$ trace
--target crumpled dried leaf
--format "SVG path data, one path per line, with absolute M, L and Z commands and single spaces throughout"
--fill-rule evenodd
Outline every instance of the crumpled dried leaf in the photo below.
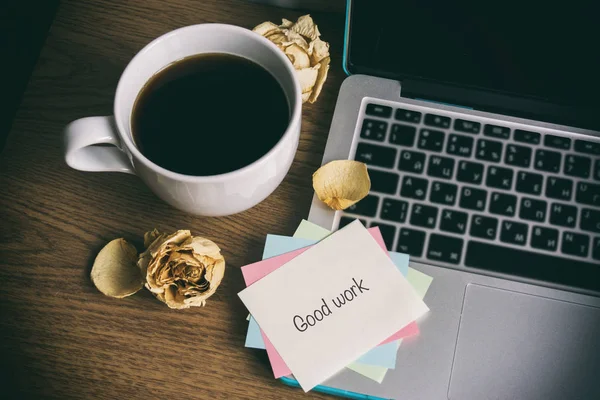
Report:
M 155 238 L 146 250 L 138 258 L 138 267 L 146 279 L 146 287 L 159 299 L 174 309 L 182 309 L 194 306 L 204 306 L 208 298 L 213 295 L 223 279 L 225 268 L 225 261 L 220 252 L 220 248 L 213 242 L 205 238 L 192 236 L 189 230 L 180 230 L 170 235 L 161 234 L 155 230 L 146 234 L 144 238 Z
M 305 15 L 300 17 L 294 25 L 289 29 L 300 34 L 312 40 L 317 39 L 320 35 L 320 33 L 317 26 L 314 22 L 310 15 Z
M 366 164 L 351 160 L 336 160 L 328 163 L 319 168 L 313 175 L 313 187 L 318 198 L 325 203 L 331 208 L 337 210 L 342 210 L 347 208 L 364 198 L 369 192 L 371 184 Z
M 117 298 L 121 298 L 126 297 L 135 293 L 143 287 L 144 281 L 143 277 L 136 265 L 137 255 L 137 251 L 135 247 L 122 238 L 111 241 L 99 252 L 94 262 L 90 275 L 92 281 L 98 290 L 107 296 Z
M 303 15 L 295 23 L 284 18 L 279 26 L 270 22 L 265 22 L 255 27 L 253 31 L 264 36 L 284 52 L 295 68 L 302 91 L 302 102 L 314 103 L 317 99 L 327 78 L 330 63 L 329 52 L 329 44 L 320 39 L 320 33 L 317 26 L 309 15 Z

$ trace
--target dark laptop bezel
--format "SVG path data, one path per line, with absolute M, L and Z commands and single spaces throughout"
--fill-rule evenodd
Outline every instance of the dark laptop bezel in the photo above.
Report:
M 600 130 L 600 111 L 593 106 L 587 107 L 576 107 L 552 103 L 537 98 L 473 87 L 460 86 L 434 80 L 420 79 L 411 76 L 405 75 L 398 71 L 391 71 L 375 70 L 365 66 L 358 65 L 353 62 L 351 51 L 352 33 L 352 12 L 355 0 L 347 0 L 343 62 L 343 68 L 347 75 L 362 74 L 401 81 L 402 87 L 402 97 L 440 102 L 490 112 L 586 129 Z

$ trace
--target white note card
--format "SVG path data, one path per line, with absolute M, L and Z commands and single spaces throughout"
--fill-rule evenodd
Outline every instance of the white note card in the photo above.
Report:
M 384 340 L 427 312 L 428 308 L 383 250 L 359 221 L 355 221 L 328 237 L 265 277 L 240 292 L 239 296 L 306 392 L 332 376 Z

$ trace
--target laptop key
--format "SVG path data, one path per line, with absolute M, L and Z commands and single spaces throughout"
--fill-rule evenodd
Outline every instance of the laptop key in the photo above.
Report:
M 411 225 L 433 229 L 436 226 L 438 209 L 435 207 L 419 204 L 413 204 L 411 214 L 410 221 Z
M 542 200 L 539 200 L 531 198 L 523 197 L 521 199 L 519 216 L 521 219 L 534 221 L 539 222 L 543 222 L 546 216 L 547 202 Z
M 392 113 L 392 109 L 391 107 L 375 104 L 371 103 L 367 104 L 365 113 L 368 115 L 376 116 L 384 118 L 388 118 L 391 117 Z
M 522 223 L 511 221 L 506 220 L 501 222 L 500 240 L 503 242 L 518 245 L 525 245 L 527 241 L 528 225 Z
M 492 192 L 490 199 L 490 203 L 489 210 L 491 213 L 496 214 L 507 216 L 514 216 L 515 214 L 517 202 L 517 197 L 513 195 L 509 194 L 496 192 Z
M 369 165 L 373 165 L 381 167 L 392 168 L 394 167 L 397 152 L 395 148 L 388 147 L 384 147 L 368 143 L 360 142 L 357 147 L 355 160 Z
M 400 121 L 404 121 L 414 123 L 419 123 L 421 120 L 421 113 L 416 111 L 409 110 L 403 109 L 396 109 L 395 115 L 395 119 Z
M 386 122 L 369 119 L 364 119 L 361 129 L 360 137 L 366 139 L 373 140 L 381 142 L 385 140 L 386 133 L 388 124 Z
M 581 212 L 580 225 L 580 229 L 591 232 L 600 233 L 600 210 L 596 210 L 587 208 L 582 208 Z
M 370 227 L 378 227 L 380 231 L 387 249 L 392 252 L 396 232 L 396 228 L 395 226 L 382 223 L 374 221 L 370 225 Z
M 440 261 L 454 264 L 458 264 L 461 258 L 463 245 L 463 239 L 436 234 L 431 234 L 430 236 L 427 254 L 427 258 L 431 260 Z
M 408 254 L 414 257 L 421 257 L 423 250 L 425 239 L 425 232 L 418 230 L 411 229 L 407 228 L 401 228 L 400 231 L 396 248 L 396 251 Z
M 461 197 L 459 203 L 460 207 L 473 210 L 483 211 L 486 205 L 487 193 L 485 190 L 469 187 L 463 187 L 461 191 Z
M 425 153 L 417 152 L 416 151 L 402 150 L 400 154 L 399 162 L 398 167 L 399 170 L 419 174 L 423 172 L 425 165 L 425 160 L 426 156 Z
M 589 249 L 589 244 L 590 238 L 588 235 L 580 234 L 575 232 L 571 232 L 565 231 L 562 236 L 562 241 L 561 252 L 565 254 L 570 255 L 582 257 L 587 257 Z
M 593 239 L 592 248 L 592 258 L 596 260 L 600 260 L 600 237 L 597 237 Z
M 483 179 L 484 166 L 483 164 L 467 161 L 459 161 L 457 176 L 457 180 L 461 182 L 473 184 L 480 184 Z
M 501 158 L 502 150 L 502 143 L 497 141 L 490 140 L 484 139 L 478 139 L 477 146 L 475 155 L 477 159 L 493 162 L 500 162 Z
M 595 142 L 584 140 L 575 140 L 574 149 L 578 152 L 594 155 L 600 155 L 600 142 Z
M 516 129 L 513 136 L 514 140 L 519 142 L 533 144 L 539 144 L 541 139 L 541 135 L 539 133 L 517 129 Z
M 557 247 L 559 231 L 555 229 L 538 226 L 533 226 L 531 239 L 530 243 L 533 248 L 545 250 L 550 251 L 555 251 Z
M 398 174 L 382 171 L 371 169 L 369 169 L 369 175 L 371 182 L 371 191 L 382 193 L 394 194 L 398 191 L 399 176 Z
M 546 134 L 544 137 L 544 146 L 549 147 L 566 150 L 570 149 L 571 143 L 571 139 L 566 137 L 556 136 L 557 135 Z
M 548 150 L 543 150 L 539 149 L 536 151 L 534 167 L 538 170 L 557 173 L 560 171 L 561 159 L 561 155 L 560 153 Z
M 551 176 L 547 178 L 546 183 L 546 188 L 545 195 L 550 198 L 562 200 L 570 200 L 572 196 L 573 188 L 573 181 L 569 179 L 560 178 Z
M 486 124 L 484 128 L 484 135 L 487 136 L 499 138 L 504 139 L 508 139 L 510 136 L 510 128 L 499 126 Z
M 478 134 L 480 130 L 481 124 L 477 122 L 469 121 L 460 119 L 456 119 L 454 123 L 454 130 L 473 134 Z
M 513 171 L 514 170 L 500 167 L 490 166 L 487 171 L 486 185 L 490 187 L 508 190 L 510 190 L 512 186 L 513 176 Z
M 517 145 L 511 144 L 506 145 L 505 164 L 519 167 L 523 168 L 527 168 L 530 166 L 532 155 L 532 149 L 528 147 Z
M 475 214 L 471 218 L 470 235 L 474 237 L 485 238 L 483 239 L 493 240 L 496 238 L 498 222 L 498 219 Z
M 590 176 L 590 172 L 592 161 L 589 157 L 573 155 L 570 154 L 565 157 L 564 173 L 569 176 L 584 178 L 588 178 Z
M 338 229 L 340 229 L 347 225 L 356 220 L 356 218 L 346 217 L 348 216 L 341 216 L 339 224 Z M 366 221 L 362 219 L 359 219 L 359 221 L 364 225 L 362 226 L 366 226 Z
M 382 202 L 382 206 L 380 214 L 380 218 L 384 220 L 392 221 L 401 223 L 406 221 L 408 211 L 409 203 L 405 201 L 399 200 L 394 199 L 384 198 Z
M 538 195 L 541 193 L 543 180 L 543 176 L 539 174 L 520 171 L 517 173 L 516 188 L 517 191 L 523 193 Z
M 596 180 L 600 180 L 600 158 L 598 158 L 595 162 L 594 167 L 593 178 Z
M 378 197 L 374 195 L 368 195 L 357 203 L 347 208 L 345 212 L 352 214 L 354 214 L 371 217 L 375 217 L 379 201 Z
M 600 185 L 596 184 L 589 183 L 583 182 L 578 182 L 576 192 L 576 201 L 583 204 L 595 206 L 600 206 Z
M 570 286 L 583 288 L 596 291 L 600 289 L 600 281 L 598 277 L 598 264 L 577 260 L 570 257 L 560 257 L 550 254 L 544 254 L 531 252 L 524 249 L 519 249 L 500 246 L 494 243 L 484 243 L 476 241 L 468 241 L 465 253 L 465 263 L 468 267 L 492 271 L 505 274 L 518 276 Z M 565 271 L 574 271 L 569 274 Z
M 446 149 L 446 153 L 453 155 L 464 157 L 470 157 L 472 152 L 474 140 L 472 137 L 462 135 L 454 134 L 450 134 L 448 142 Z
M 428 182 L 427 180 L 408 176 L 405 176 L 402 181 L 402 185 L 400 191 L 400 195 L 403 197 L 411 198 L 419 200 L 424 200 L 426 197 Z
M 429 159 L 427 174 L 430 176 L 440 178 L 451 179 L 453 175 L 455 162 L 454 159 L 438 156 L 432 155 Z
M 449 117 L 441 116 L 433 114 L 426 114 L 425 117 L 424 121 L 425 125 L 426 125 L 443 128 L 449 128 L 450 126 L 451 119 Z
M 575 227 L 577 216 L 577 207 L 565 204 L 557 203 L 552 203 L 550 209 L 550 223 L 554 225 L 562 226 L 567 227 Z
M 440 229 L 443 231 L 460 234 L 464 234 L 466 231 L 467 222 L 468 218 L 468 214 L 464 212 L 453 210 L 447 209 L 443 209 L 441 214 L 440 223 Z
M 416 136 L 416 127 L 407 125 L 393 124 L 391 130 L 389 142 L 393 144 L 408 147 L 412 147 L 414 144 Z
M 432 183 L 430 195 L 430 202 L 435 203 L 447 205 L 454 205 L 456 201 L 457 189 L 458 189 L 457 185 L 442 182 L 434 181 Z
M 432 151 L 441 152 L 443 148 L 444 138 L 444 132 L 440 131 L 433 130 L 427 129 L 422 129 L 419 134 L 418 145 L 419 148 Z

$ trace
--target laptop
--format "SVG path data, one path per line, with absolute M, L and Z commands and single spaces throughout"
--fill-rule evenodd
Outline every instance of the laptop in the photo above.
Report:
M 411 266 L 435 278 L 424 300 L 432 311 L 420 322 L 420 336 L 403 341 L 396 366 L 380 385 L 347 369 L 326 382 L 325 386 L 387 399 L 466 400 L 503 399 L 529 400 L 600 399 L 600 139 L 600 25 L 591 2 L 502 1 L 350 0 L 347 6 L 344 65 L 348 75 L 340 90 L 322 163 L 350 158 L 368 164 L 372 187 L 369 195 L 351 208 L 336 213 L 315 198 L 310 209 L 309 221 L 334 230 L 358 218 L 366 227 L 379 226 L 389 250 L 411 254 Z

